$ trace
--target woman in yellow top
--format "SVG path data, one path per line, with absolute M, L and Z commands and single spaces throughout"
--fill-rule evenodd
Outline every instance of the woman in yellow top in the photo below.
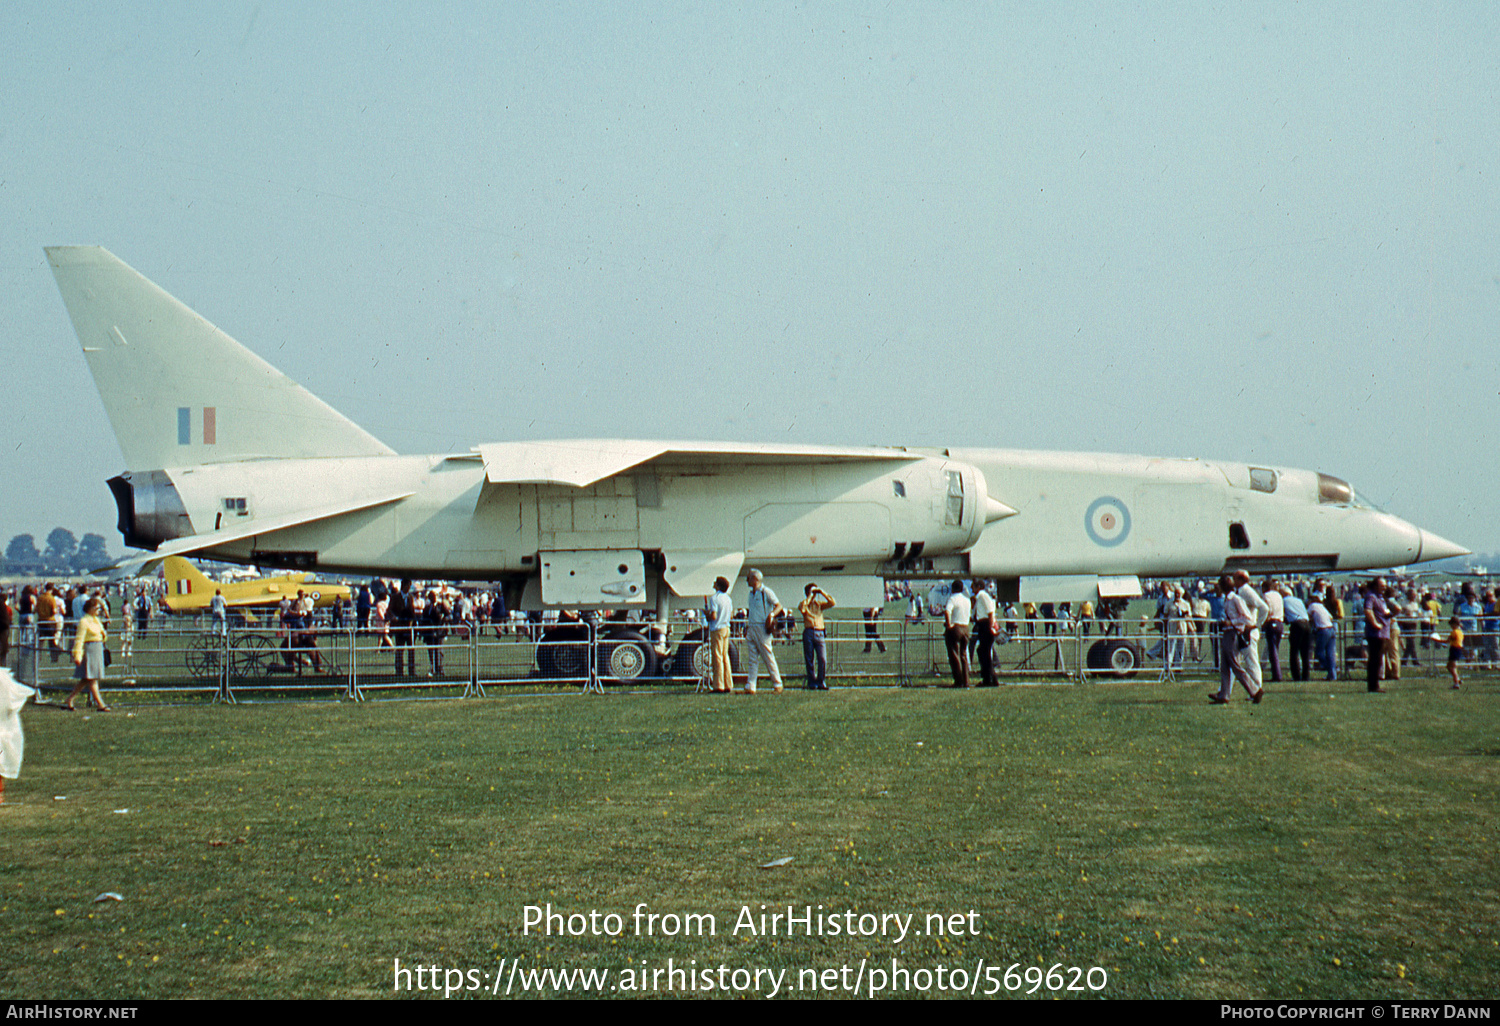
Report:
M 63 706 L 69 712 L 74 709 L 74 698 L 87 687 L 91 700 L 101 713 L 112 711 L 104 703 L 99 691 L 99 681 L 104 676 L 105 664 L 104 648 L 108 635 L 98 615 L 103 611 L 99 599 L 90 599 L 84 608 L 84 615 L 78 624 L 73 656 L 76 665 L 75 676 L 80 679 Z

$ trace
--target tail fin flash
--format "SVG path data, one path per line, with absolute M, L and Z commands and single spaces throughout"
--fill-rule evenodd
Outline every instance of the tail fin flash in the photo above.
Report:
M 163 571 L 168 587 L 168 593 L 174 597 L 198 594 L 208 595 L 213 590 L 213 584 L 199 569 L 187 560 L 178 556 L 169 556 L 163 562 Z
M 390 455 L 391 449 L 101 247 L 51 247 L 45 251 L 129 469 L 142 470 L 268 457 Z

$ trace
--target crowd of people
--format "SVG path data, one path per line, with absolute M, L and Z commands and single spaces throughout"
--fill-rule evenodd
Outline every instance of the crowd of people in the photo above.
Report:
M 1252 701 L 1258 701 L 1267 673 L 1271 682 L 1310 680 L 1315 667 L 1328 680 L 1338 679 L 1354 664 L 1363 664 L 1370 690 L 1380 692 L 1384 681 L 1400 679 L 1402 666 L 1422 666 L 1424 659 L 1444 658 L 1453 688 L 1462 684 L 1457 664 L 1472 660 L 1491 667 L 1500 664 L 1500 617 L 1494 588 L 1479 591 L 1470 581 L 1424 588 L 1378 578 L 1337 583 L 1322 579 L 1268 577 L 1256 584 L 1244 570 L 1220 580 L 1161 581 L 1150 584 L 1144 597 L 1155 602 L 1155 613 L 1141 615 L 1134 636 L 1158 639 L 1146 654 L 1173 670 L 1191 662 L 1219 669 L 1222 689 L 1210 697 L 1220 704 L 1229 697 L 1224 680 L 1242 679 Z M 973 664 L 978 664 L 983 685 L 993 683 L 993 644 L 1010 638 L 1122 635 L 1126 599 L 1081 603 L 1076 613 L 1070 604 L 998 602 L 993 582 L 956 580 L 936 585 L 897 583 L 888 588 L 888 600 L 904 603 L 908 623 L 916 624 L 940 610 L 954 686 L 969 686 Z M 1340 627 L 1356 640 L 1338 652 Z
M 1173 669 L 1192 662 L 1218 668 L 1222 680 L 1244 679 L 1253 699 L 1263 681 L 1307 681 L 1315 670 L 1331 681 L 1363 662 L 1368 689 L 1378 692 L 1405 667 L 1446 659 L 1452 686 L 1460 687 L 1459 663 L 1500 664 L 1500 618 L 1494 590 L 1463 581 L 1420 589 L 1410 581 L 1267 578 L 1253 585 L 1244 572 L 1227 593 L 1221 582 L 1168 580 L 1150 584 L 1145 597 L 1156 604 L 1128 633 L 1157 639 L 1147 654 Z M 396 678 L 443 677 L 446 639 L 492 632 L 537 641 L 556 624 L 642 615 L 559 611 L 512 614 L 500 589 L 466 589 L 377 578 L 320 608 L 306 591 L 283 598 L 275 615 L 281 664 L 287 673 L 323 670 L 318 631 L 354 629 L 390 653 Z M 940 614 L 954 685 L 997 684 L 994 645 L 1013 638 L 1125 635 L 1125 599 L 1070 603 L 1009 602 L 997 598 L 994 582 L 957 580 L 934 586 L 925 582 L 889 582 L 884 601 L 903 607 L 909 624 Z M 7 664 L 14 646 L 27 654 L 15 662 L 24 677 L 42 658 L 54 664 L 72 655 L 80 685 L 96 706 L 102 666 L 87 659 L 94 646 L 111 638 L 110 593 L 105 588 L 43 584 L 0 593 L 0 665 Z M 755 694 L 762 667 L 777 692 L 784 686 L 772 646 L 801 619 L 806 686 L 827 689 L 827 611 L 836 605 L 831 594 L 810 582 L 793 614 L 753 571 L 746 608 L 733 609 L 727 579 L 703 609 L 680 612 L 692 631 L 700 618 L 713 651 L 732 628 L 746 640 L 747 694 Z M 161 596 L 149 586 L 114 590 L 119 614 L 114 657 L 128 659 L 136 636 L 150 632 Z M 883 607 L 863 608 L 864 652 L 886 649 L 880 630 Z M 666 656 L 668 628 L 651 622 L 640 627 Z M 217 593 L 210 607 L 213 630 L 227 629 L 227 609 Z M 1255 622 L 1234 647 L 1225 630 L 1247 615 Z M 724 678 L 712 678 L 713 691 L 730 690 Z M 1339 653 L 1340 626 L 1350 643 Z
M 1223 577 L 1212 593 L 1196 592 L 1190 602 L 1188 589 L 1173 581 L 1157 585 L 1157 624 L 1165 636 L 1158 650 L 1169 666 L 1182 658 L 1182 640 L 1201 634 L 1210 640 L 1211 661 L 1221 668 L 1221 690 L 1210 698 L 1221 704 L 1228 698 L 1230 678 L 1242 679 L 1253 701 L 1259 701 L 1262 669 L 1269 669 L 1271 682 L 1310 680 L 1314 659 L 1327 680 L 1339 679 L 1338 625 L 1352 626 L 1359 641 L 1346 647 L 1344 667 L 1363 662 L 1368 692 L 1382 693 L 1385 681 L 1400 680 L 1402 666 L 1420 666 L 1434 649 L 1444 650 L 1452 688 L 1461 687 L 1459 664 L 1471 657 L 1465 638 L 1479 642 L 1472 656 L 1490 666 L 1500 661 L 1500 617 L 1493 588 L 1480 593 L 1468 582 L 1421 590 L 1380 577 L 1338 585 L 1325 579 L 1285 581 L 1267 578 L 1257 589 L 1242 570 L 1233 581 Z M 1288 656 L 1284 675 L 1281 656 L 1283 638 Z M 1188 658 L 1203 657 L 1189 648 Z M 1445 606 L 1452 611 L 1445 624 Z
M 64 588 L 52 582 L 24 586 L 17 591 L 0 590 L 0 666 L 10 666 L 12 650 L 16 655 L 15 663 L 22 683 L 35 684 L 38 665 L 44 653 L 50 666 L 66 658 L 73 663 L 77 685 L 61 707 L 72 712 L 77 696 L 86 691 L 89 702 L 102 713 L 111 711 L 99 692 L 99 683 L 113 654 L 106 646 L 110 636 L 110 588 L 75 585 Z M 136 634 L 148 630 L 151 601 L 142 587 L 133 601 L 127 591 L 121 591 L 122 614 L 119 635 L 122 656 L 129 656 Z M 131 615 L 137 600 L 146 609 L 139 619 Z

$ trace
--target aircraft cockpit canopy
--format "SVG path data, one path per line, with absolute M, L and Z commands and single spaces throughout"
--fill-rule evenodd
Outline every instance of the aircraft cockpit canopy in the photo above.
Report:
M 1318 482 L 1319 502 L 1325 504 L 1347 505 L 1379 512 L 1383 512 L 1378 506 L 1360 494 L 1347 481 L 1318 472 Z
M 1349 483 L 1340 479 L 1319 472 L 1318 476 L 1319 496 L 1320 503 L 1331 504 L 1352 504 L 1353 496 L 1353 490 Z

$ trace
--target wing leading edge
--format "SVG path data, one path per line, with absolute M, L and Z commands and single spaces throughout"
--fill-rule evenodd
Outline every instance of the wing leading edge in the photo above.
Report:
M 483 444 L 474 449 L 484 464 L 489 484 L 564 484 L 582 488 L 648 463 L 677 459 L 703 464 L 820 463 L 846 461 L 916 461 L 922 455 L 898 449 L 875 447 L 784 446 L 723 442 L 677 442 L 611 439 L 578 439 L 574 440 L 497 443 Z

